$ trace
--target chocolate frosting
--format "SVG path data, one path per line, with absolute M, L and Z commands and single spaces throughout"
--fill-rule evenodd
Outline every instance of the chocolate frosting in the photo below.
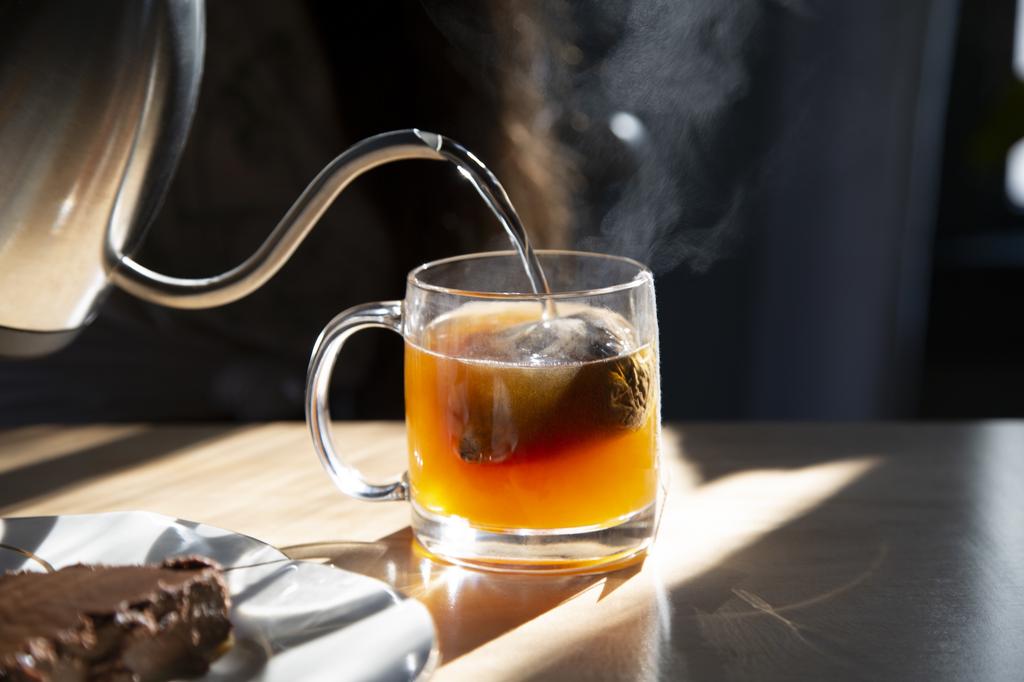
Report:
M 0 679 L 29 680 L 62 679 L 117 680 L 158 680 L 204 672 L 218 648 L 230 634 L 228 593 L 216 563 L 196 556 L 169 560 L 158 566 L 71 566 L 53 573 L 17 573 L 0 576 Z

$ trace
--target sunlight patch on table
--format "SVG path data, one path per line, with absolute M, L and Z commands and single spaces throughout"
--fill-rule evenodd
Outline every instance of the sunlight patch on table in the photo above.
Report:
M 605 641 L 603 645 L 621 647 L 624 655 L 613 660 L 631 661 L 633 669 L 614 672 L 635 679 L 656 678 L 660 648 L 671 640 L 670 590 L 707 571 L 764 536 L 806 514 L 878 466 L 882 458 L 875 456 L 849 458 L 790 469 L 759 469 L 736 472 L 703 484 L 697 481 L 694 467 L 683 457 L 668 457 L 668 494 L 658 538 L 642 570 L 617 589 L 602 597 L 602 590 L 589 589 L 557 607 L 442 667 L 436 679 L 517 679 L 556 671 L 551 667 L 588 641 L 595 641 L 609 631 L 626 634 L 630 641 Z

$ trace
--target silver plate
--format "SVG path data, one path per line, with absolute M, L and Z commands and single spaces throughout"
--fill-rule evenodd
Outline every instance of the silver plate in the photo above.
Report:
M 289 560 L 282 552 L 255 539 L 214 527 L 146 512 L 119 512 L 115 513 L 0 519 L 0 571 L 57 569 L 77 563 L 134 564 L 158 562 L 170 556 L 197 554 L 212 558 L 226 568 L 225 575 L 233 602 L 231 620 L 235 627 L 235 646 L 215 663 L 204 680 L 220 682 L 231 680 L 292 681 L 416 680 L 429 676 L 437 660 L 436 635 L 429 613 L 419 602 L 404 597 L 380 581 L 325 565 Z

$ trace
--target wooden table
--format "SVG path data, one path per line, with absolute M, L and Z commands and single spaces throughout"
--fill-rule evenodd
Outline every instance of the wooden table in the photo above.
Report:
M 658 541 L 645 564 L 608 575 L 552 578 L 487 575 L 431 563 L 413 550 L 405 505 L 360 503 L 336 493 L 316 461 L 302 423 L 249 426 L 146 426 L 34 427 L 0 432 L 0 513 L 6 516 L 144 509 L 222 526 L 274 543 L 293 557 L 324 560 L 383 579 L 427 604 L 437 623 L 443 660 L 437 680 L 563 679 L 828 680 L 845 679 L 1024 680 L 1024 422 L 990 422 L 961 424 L 693 425 L 666 430 L 666 457 L 671 489 Z M 402 465 L 403 425 L 391 423 L 339 423 L 335 433 L 367 470 L 381 473 Z

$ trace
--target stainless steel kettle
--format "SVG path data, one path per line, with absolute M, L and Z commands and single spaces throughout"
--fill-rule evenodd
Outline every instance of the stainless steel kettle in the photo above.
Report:
M 373 167 L 399 159 L 449 160 L 457 163 L 510 232 L 522 229 L 502 188 L 481 163 L 457 144 L 438 135 L 412 129 L 387 133 L 362 141 L 332 161 L 306 189 L 255 254 L 229 272 L 200 279 L 180 279 L 153 272 L 130 257 L 158 209 L 184 146 L 197 100 L 203 63 L 205 27 L 203 0 L 0 0 L 0 355 L 23 357 L 45 354 L 65 346 L 95 315 L 98 304 L 112 284 L 148 301 L 181 308 L 213 307 L 237 300 L 264 284 L 283 264 L 348 182 Z

